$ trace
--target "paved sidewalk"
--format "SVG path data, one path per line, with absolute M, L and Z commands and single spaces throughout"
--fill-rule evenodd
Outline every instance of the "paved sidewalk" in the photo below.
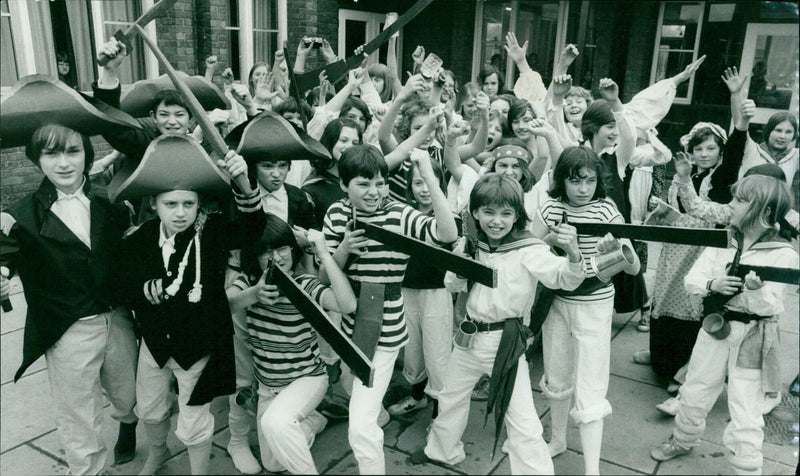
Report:
M 673 421 L 655 409 L 655 405 L 668 397 L 649 367 L 633 364 L 631 357 L 634 351 L 648 347 L 648 334 L 636 331 L 636 316 L 618 315 L 613 322 L 610 388 L 608 397 L 614 413 L 606 419 L 600 472 L 608 474 L 729 474 L 733 470 L 725 458 L 721 439 L 728 417 L 725 391 L 710 414 L 702 444 L 690 455 L 663 464 L 650 459 L 649 450 L 668 435 Z M 65 474 L 64 454 L 55 427 L 44 359 L 40 359 L 18 383 L 12 383 L 13 375 L 20 362 L 26 304 L 16 281 L 17 293 L 10 296 L 15 311 L 3 314 L 0 320 L 0 423 L 0 475 Z M 426 429 L 430 422 L 431 407 L 393 420 L 384 427 L 385 437 L 386 468 L 389 474 L 509 474 L 508 457 L 499 451 L 495 459 L 491 460 L 491 447 L 494 430 L 491 422 L 484 428 L 485 402 L 472 402 L 469 427 L 463 437 L 467 456 L 466 461 L 455 467 L 437 464 L 410 466 L 405 462 L 409 454 L 424 444 Z M 317 438 L 312 450 L 318 471 L 329 474 L 357 474 L 357 466 L 347 441 L 347 423 L 340 422 L 331 424 Z M 781 320 L 781 356 L 784 390 L 797 374 L 800 357 L 798 334 L 799 313 L 797 287 L 791 287 L 785 298 L 786 311 Z M 219 398 L 211 405 L 216 421 L 211 470 L 213 474 L 238 474 L 225 450 L 229 437 L 227 426 L 227 398 Z M 795 474 L 798 447 L 764 443 L 764 474 Z M 555 474 L 583 474 L 581 449 L 577 427 L 571 424 L 568 435 L 568 452 L 554 459 Z M 531 368 L 535 404 L 545 429 L 545 437 L 549 438 L 549 407 L 538 385 L 542 372 L 542 357 L 539 351 Z M 185 448 L 171 432 L 167 443 L 174 454 L 161 474 L 183 474 L 188 472 L 189 464 Z M 137 474 L 143 464 L 147 450 L 143 428 L 139 426 L 136 458 L 130 463 L 109 469 L 111 474 Z M 116 438 L 117 424 L 107 414 L 104 429 L 107 445 L 112 449 Z M 782 404 L 777 410 L 797 422 L 796 404 L 792 410 Z M 653 278 L 658 255 L 655 248 L 651 253 L 648 282 Z M 251 443 L 257 456 L 257 441 L 253 430 Z M 403 382 L 399 372 L 395 372 L 395 383 Z

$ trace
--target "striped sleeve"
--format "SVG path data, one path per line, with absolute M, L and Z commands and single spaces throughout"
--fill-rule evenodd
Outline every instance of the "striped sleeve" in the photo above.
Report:
M 323 233 L 326 239 L 326 244 L 330 253 L 333 254 L 342 242 L 346 228 L 350 213 L 345 206 L 343 200 L 339 200 L 331 205 L 326 213 L 323 223 Z
M 436 218 L 426 215 L 407 205 L 400 204 L 396 204 L 400 209 L 400 221 L 401 229 L 403 234 L 434 245 L 441 246 L 447 244 L 439 240 L 436 231 Z
M 252 286 L 247 278 L 244 274 L 240 274 L 234 281 L 234 282 L 230 285 L 242 291 L 244 291 L 248 289 Z
M 235 202 L 239 211 L 246 213 L 258 211 L 261 209 L 261 199 L 257 188 L 247 195 L 240 194 L 235 189 L 233 192 Z
M 322 307 L 321 299 L 324 292 L 330 288 L 319 280 L 316 276 L 309 274 L 306 274 L 295 277 L 299 286 L 316 302 Z

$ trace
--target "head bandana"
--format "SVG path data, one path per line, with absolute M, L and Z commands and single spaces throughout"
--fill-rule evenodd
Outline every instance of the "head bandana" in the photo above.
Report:
M 690 153 L 688 149 L 688 145 L 691 139 L 700 131 L 706 129 L 710 129 L 712 133 L 722 139 L 723 145 L 727 140 L 727 135 L 724 129 L 717 124 L 706 122 L 699 122 L 693 127 L 689 133 L 680 138 L 680 142 L 683 147 L 685 152 Z
M 526 148 L 516 145 L 504 145 L 497 148 L 494 152 L 494 158 L 495 162 L 502 158 L 511 157 L 516 158 L 521 160 L 527 164 L 530 162 L 530 154 Z

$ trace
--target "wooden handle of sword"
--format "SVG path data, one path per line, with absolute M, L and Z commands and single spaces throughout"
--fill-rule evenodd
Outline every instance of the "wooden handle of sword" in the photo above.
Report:
M 200 103 L 182 79 L 178 77 L 175 70 L 155 43 L 149 38 L 144 33 L 140 26 L 135 25 L 144 43 L 150 48 L 178 91 L 183 97 L 201 129 L 205 138 L 211 145 L 214 151 L 218 153 L 220 157 L 224 158 L 229 149 L 221 135 L 208 116 Z M 249 195 L 252 191 L 247 177 L 244 173 L 232 178 L 242 193 Z

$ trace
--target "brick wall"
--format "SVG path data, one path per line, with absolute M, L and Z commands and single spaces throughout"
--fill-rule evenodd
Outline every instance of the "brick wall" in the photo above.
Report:
M 173 7 L 162 16 L 155 20 L 158 33 L 158 46 L 173 67 L 188 74 L 193 75 L 198 73 L 196 57 L 197 56 L 195 40 L 196 11 L 193 0 L 178 0 Z M 165 73 L 160 67 L 160 73 Z M 196 3 L 205 3 L 201 0 Z
M 196 53 L 195 59 L 197 74 L 205 74 L 205 58 L 215 54 L 223 64 L 228 56 L 227 31 L 224 30 L 227 4 L 226 0 L 196 0 L 194 15 L 194 34 Z M 218 70 L 217 75 L 221 74 L 222 70 Z
M 336 52 L 338 37 L 338 12 L 339 6 L 336 0 L 287 0 L 287 19 L 288 29 L 287 46 L 290 64 L 294 64 L 297 46 L 304 36 L 319 37 L 327 39 Z M 310 54 L 306 64 L 306 71 L 325 64 L 320 54 Z
M 26 156 L 23 147 L 4 149 L 0 153 L 0 209 L 4 209 L 11 205 L 19 199 L 36 190 L 44 176 L 40 171 Z M 100 136 L 92 138 L 96 158 L 101 158 L 113 149 Z
M 659 3 L 643 2 L 635 2 L 628 6 L 633 10 L 628 45 L 627 61 L 624 72 L 624 85 L 621 92 L 621 98 L 625 103 L 635 94 L 649 85 L 653 56 L 653 49 L 657 27 L 659 8 Z

